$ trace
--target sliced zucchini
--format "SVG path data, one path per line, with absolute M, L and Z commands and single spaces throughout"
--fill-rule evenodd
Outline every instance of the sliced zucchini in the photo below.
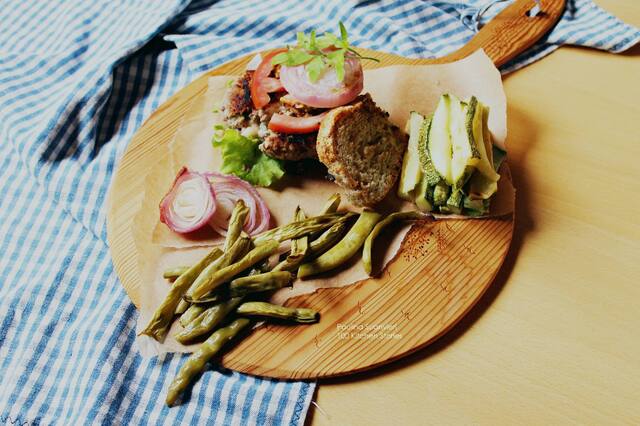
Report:
M 433 120 L 431 116 L 423 121 L 418 148 L 420 159 L 420 165 L 424 176 L 427 180 L 429 185 L 433 186 L 442 180 L 442 176 L 438 173 L 433 164 L 428 148 L 429 135 L 431 130 L 431 127 Z
M 433 185 L 430 185 L 428 180 L 426 176 L 423 177 L 415 192 L 416 194 L 414 201 L 419 210 L 425 212 L 429 212 L 433 210 Z
M 487 154 L 487 145 L 485 141 L 485 135 L 489 133 L 487 128 L 488 110 L 485 114 L 485 107 L 474 97 L 472 97 L 469 104 L 469 111 L 466 124 L 469 132 L 471 132 L 470 138 L 475 142 L 476 148 L 480 159 L 476 166 L 477 170 L 485 176 L 488 180 L 496 182 L 499 180 L 499 175 L 495 172 L 490 156 L 492 157 L 492 150 L 490 150 L 491 154 Z M 476 106 L 472 112 L 472 106 Z
M 469 181 L 468 188 L 467 192 L 472 198 L 481 200 L 488 199 L 497 192 L 498 184 L 496 181 L 489 180 L 484 174 L 478 173 L 474 173 Z
M 433 206 L 441 206 L 446 204 L 448 197 L 449 199 L 450 187 L 444 181 L 440 181 L 439 183 L 434 186 L 433 193 Z
M 485 147 L 485 151 L 489 160 L 489 161 L 493 166 L 493 145 L 491 135 L 488 127 L 489 107 L 481 103 L 482 107 L 482 113 L 483 139 Z M 497 171 L 499 169 L 493 168 Z
M 419 162 L 418 145 L 420 137 L 420 132 L 424 119 L 422 115 L 414 111 L 410 113 L 410 117 L 407 123 L 407 131 L 409 134 L 409 140 L 407 149 L 404 155 L 400 180 L 398 188 L 398 196 L 406 200 L 413 201 L 415 189 L 421 181 L 422 177 L 421 168 Z
M 495 172 L 499 170 L 502 163 L 506 157 L 507 153 L 499 148 L 495 146 L 493 146 L 493 157 L 492 161 L 494 168 Z
M 477 108 L 477 100 L 473 97 L 467 106 L 463 105 L 457 97 L 450 95 L 451 142 L 452 146 L 451 173 L 452 185 L 454 189 L 461 189 L 471 176 L 481 158 L 476 146 L 472 124 Z
M 463 206 L 467 214 L 471 216 L 479 216 L 487 214 L 489 211 L 490 204 L 490 200 L 472 199 L 467 196 L 465 196 L 463 200 Z
M 451 175 L 451 162 L 452 150 L 450 128 L 450 96 L 446 94 L 442 95 L 433 115 L 426 143 L 427 151 L 430 160 L 438 174 L 449 184 L 453 183 Z M 435 180 L 433 176 L 430 177 Z
M 457 190 L 452 190 L 451 194 L 447 200 L 445 205 L 440 207 L 441 212 L 447 213 L 458 214 L 462 214 L 462 204 L 464 193 L 459 189 L 455 189 Z

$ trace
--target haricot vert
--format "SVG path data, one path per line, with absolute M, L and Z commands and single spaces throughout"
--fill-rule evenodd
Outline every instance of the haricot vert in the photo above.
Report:
M 425 218 L 424 214 L 415 211 L 393 213 L 384 218 L 379 213 L 366 209 L 359 214 L 339 211 L 340 196 L 336 193 L 315 216 L 307 217 L 300 207 L 296 208 L 292 222 L 250 237 L 242 232 L 241 226 L 246 216 L 246 207 L 240 200 L 232 212 L 225 241 L 221 249 L 215 248 L 193 267 L 164 271 L 168 279 L 178 275 L 168 295 L 144 333 L 161 340 L 173 320 L 177 305 L 181 302 L 187 307 L 178 313 L 181 330 L 172 336 L 178 343 L 189 344 L 205 340 L 182 367 L 170 387 L 166 400 L 169 405 L 175 404 L 186 387 L 205 367 L 206 363 L 220 351 L 223 345 L 235 338 L 242 329 L 248 328 L 251 317 L 309 324 L 319 321 L 319 313 L 312 309 L 300 307 L 284 307 L 268 303 L 268 297 L 272 292 L 291 284 L 296 277 L 303 278 L 338 268 L 347 262 L 363 247 L 363 265 L 366 272 L 371 273 L 373 241 L 389 223 L 399 220 L 415 220 Z M 274 266 L 267 258 L 279 253 L 281 243 L 291 239 L 291 249 L 280 256 L 281 261 Z

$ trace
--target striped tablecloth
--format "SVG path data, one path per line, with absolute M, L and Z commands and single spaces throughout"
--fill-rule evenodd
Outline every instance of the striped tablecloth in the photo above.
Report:
M 347 25 L 353 45 L 414 57 L 442 56 L 458 48 L 474 34 L 478 11 L 487 1 L 328 1 L 96 0 L 4 0 L 0 9 L 0 385 L 0 421 L 12 424 L 207 424 L 303 424 L 314 390 L 314 383 L 267 380 L 213 368 L 196 384 L 188 402 L 171 410 L 163 404 L 168 383 L 184 360 L 180 355 L 145 360 L 137 354 L 133 339 L 137 313 L 124 292 L 113 269 L 106 240 L 105 199 L 113 171 L 136 129 L 161 103 L 204 70 L 251 51 L 292 42 L 296 31 L 315 29 L 336 31 L 339 19 Z M 503 68 L 507 73 L 536 60 L 566 43 L 620 52 L 639 42 L 640 34 L 586 0 L 571 1 L 561 22 L 542 42 Z M 480 17 L 480 22 L 488 19 L 507 3 L 499 2 Z

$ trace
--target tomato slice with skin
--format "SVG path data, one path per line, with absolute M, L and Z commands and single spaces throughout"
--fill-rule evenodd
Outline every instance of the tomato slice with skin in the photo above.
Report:
M 288 51 L 286 48 L 280 48 L 273 51 L 266 55 L 253 73 L 250 90 L 253 104 L 256 109 L 260 109 L 270 102 L 269 92 L 279 90 L 281 89 L 271 90 L 275 86 L 272 80 L 277 80 L 269 76 L 273 69 L 272 59 L 277 54 Z
M 313 132 L 318 130 L 322 120 L 326 114 L 326 112 L 319 115 L 304 117 L 294 117 L 277 113 L 273 114 L 268 124 L 268 128 L 273 131 L 288 134 L 304 134 Z

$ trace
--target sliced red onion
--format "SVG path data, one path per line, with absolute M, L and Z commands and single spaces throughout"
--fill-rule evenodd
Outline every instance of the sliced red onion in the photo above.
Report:
M 249 213 L 242 229 L 249 235 L 255 235 L 268 229 L 270 225 L 270 213 L 264 201 L 254 187 L 245 181 L 234 176 L 212 172 L 208 172 L 204 174 L 208 178 L 215 193 L 218 206 L 215 213 L 211 218 L 210 223 L 216 232 L 222 235 L 226 235 L 227 230 L 230 217 L 236 203 L 239 199 L 243 200 L 246 205 L 249 209 Z
M 179 233 L 188 233 L 199 229 L 208 224 L 216 210 L 216 199 L 214 190 L 205 175 L 197 172 L 191 172 L 184 166 L 178 173 L 172 187 L 162 200 L 160 204 L 160 221 L 164 223 L 173 231 Z
M 363 89 L 363 72 L 359 58 L 352 55 L 347 55 L 344 66 L 344 77 L 342 81 L 338 81 L 337 74 L 334 68 L 328 68 L 315 83 L 310 81 L 305 65 L 293 66 L 280 66 L 280 79 L 283 86 L 290 95 L 305 105 L 321 108 L 332 108 L 347 104 L 356 98 Z

